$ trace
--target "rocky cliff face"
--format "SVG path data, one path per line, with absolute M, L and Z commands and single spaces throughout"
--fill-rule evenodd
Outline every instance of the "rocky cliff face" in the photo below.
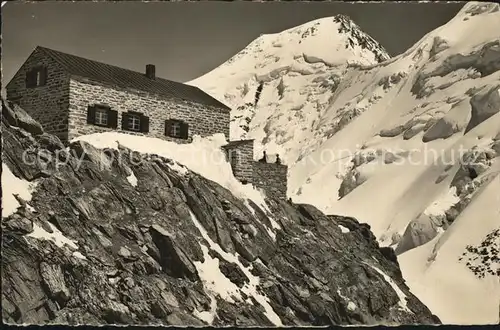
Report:
M 410 293 L 402 278 L 394 252 L 389 248 L 380 249 L 368 226 L 349 218 L 326 216 L 310 205 L 291 204 L 269 199 L 266 210 L 249 200 L 240 200 L 220 185 L 184 168 L 172 170 L 173 161 L 160 157 L 141 158 L 126 148 L 99 150 L 84 142 L 74 142 L 67 149 L 55 137 L 47 134 L 19 108 L 3 103 L 2 111 L 3 163 L 15 176 L 37 184 L 29 202 L 17 196 L 20 207 L 2 220 L 2 319 L 9 323 L 43 323 L 96 324 L 100 323 L 237 326 L 440 323 L 421 302 Z M 126 180 L 134 174 L 134 185 Z M 272 228 L 275 221 L 281 229 Z

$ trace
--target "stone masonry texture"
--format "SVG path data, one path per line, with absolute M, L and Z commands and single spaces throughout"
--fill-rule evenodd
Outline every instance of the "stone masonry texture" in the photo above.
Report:
M 229 128 L 230 114 L 228 110 L 203 105 L 183 100 L 171 99 L 138 91 L 125 90 L 117 87 L 107 86 L 81 78 L 72 78 L 69 84 L 70 88 L 69 107 L 69 139 L 82 135 L 110 131 L 119 131 L 134 134 L 143 135 L 143 133 L 121 131 L 121 121 L 122 113 L 129 111 L 139 112 L 149 117 L 149 136 L 182 143 L 188 141 L 164 136 L 165 128 L 165 120 L 170 119 L 182 120 L 189 125 L 189 136 L 198 135 L 204 137 L 219 133 L 223 133 L 229 140 Z M 118 128 L 114 129 L 86 124 L 88 105 L 105 105 L 118 112 Z
M 43 51 L 37 50 L 29 57 L 6 87 L 7 95 L 8 99 L 17 104 L 27 112 L 30 116 L 41 124 L 45 131 L 58 136 L 64 142 L 68 140 L 68 124 L 69 92 L 69 76 L 58 63 L 51 58 L 45 55 Z M 26 73 L 37 66 L 43 66 L 47 68 L 47 77 L 45 85 L 33 88 L 26 88 Z
M 286 200 L 287 194 L 287 181 L 288 167 L 282 164 L 268 163 L 263 163 L 254 161 L 252 164 L 253 169 L 252 174 L 252 182 L 255 187 L 263 189 L 269 197 L 277 198 L 279 199 Z
M 242 182 L 246 182 L 253 185 L 257 188 L 262 189 L 268 197 L 274 197 L 285 200 L 287 191 L 287 182 L 288 166 L 281 164 L 269 163 L 265 163 L 254 161 L 254 140 L 248 140 L 244 141 L 233 141 L 224 147 L 228 161 L 231 165 L 235 178 Z
M 239 141 L 234 144 L 229 144 L 225 149 L 228 161 L 231 165 L 234 175 L 239 181 L 251 183 L 252 181 L 252 173 L 253 169 L 252 167 L 254 152 L 253 148 L 254 142 L 252 139 L 247 141 Z

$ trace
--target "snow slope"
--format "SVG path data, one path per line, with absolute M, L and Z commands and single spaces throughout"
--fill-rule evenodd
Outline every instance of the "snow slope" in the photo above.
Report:
M 476 206 L 478 200 L 489 198 L 495 200 L 500 191 L 498 183 L 500 147 L 500 12 L 498 3 L 468 3 L 450 22 L 430 32 L 404 53 L 391 59 L 372 54 L 383 49 L 374 42 L 366 49 L 346 47 L 346 37 L 353 33 L 338 27 L 335 18 L 325 18 L 276 34 L 262 36 L 220 67 L 191 82 L 232 107 L 231 139 L 254 138 L 257 146 L 256 157 L 260 156 L 260 148 L 279 155 L 289 167 L 288 195 L 295 201 L 313 204 L 327 213 L 352 216 L 370 225 L 381 244 L 393 246 L 403 260 L 414 260 L 415 265 L 421 264 L 418 258 L 428 258 L 426 247 L 444 232 L 449 242 L 460 239 L 459 231 L 453 231 L 459 221 L 475 227 L 485 235 L 495 227 L 500 228 L 500 218 L 492 202 L 489 209 Z M 446 322 L 489 323 L 498 319 L 499 302 L 487 301 L 488 307 L 481 313 L 476 313 L 472 297 L 467 311 L 459 304 L 474 295 L 474 290 L 467 291 L 459 278 L 445 286 L 429 274 L 428 291 L 441 297 L 436 303 L 429 302 L 434 313 Z M 412 261 L 402 262 L 402 269 L 416 295 L 425 302 L 426 296 L 417 284 L 423 273 L 411 267 Z M 466 246 L 448 243 L 443 255 L 461 256 Z M 443 256 L 432 263 L 436 274 L 447 266 Z M 305 37 L 310 46 L 304 47 L 301 35 L 313 27 L 318 31 Z M 482 287 L 487 280 L 482 278 L 470 285 Z M 450 256 L 449 264 L 458 262 Z
M 346 79 L 351 88 L 342 92 L 325 115 L 330 117 L 329 124 L 335 126 L 335 118 L 342 109 L 349 109 L 357 116 L 325 142 L 318 141 L 315 151 L 310 152 L 290 169 L 290 194 L 292 198 L 313 203 L 323 208 L 326 212 L 348 214 L 370 224 L 378 237 L 395 233 L 402 234 L 406 224 L 429 206 L 441 194 L 448 190 L 449 182 L 434 183 L 447 164 L 437 164 L 430 157 L 436 155 L 435 160 L 448 152 L 458 159 L 461 150 L 473 147 L 471 132 L 464 133 L 471 116 L 470 99 L 480 92 L 499 90 L 499 71 L 488 74 L 481 74 L 478 63 L 465 63 L 457 59 L 456 54 L 464 54 L 469 62 L 468 55 L 477 62 L 484 60 L 480 53 L 487 43 L 498 42 L 500 35 L 500 12 L 469 16 L 465 7 L 452 21 L 425 36 L 409 51 L 389 61 L 371 68 L 355 70 Z M 337 192 L 344 178 L 352 169 L 352 158 L 356 153 L 368 154 L 372 152 L 381 155 L 375 159 L 383 163 L 364 182 L 339 201 Z M 386 79 L 398 82 L 388 87 L 378 102 L 370 102 L 380 86 Z M 494 138 L 499 128 L 492 122 L 491 129 L 483 139 Z M 444 39 L 448 47 L 435 54 L 435 45 Z M 391 163 L 391 155 L 402 161 Z M 498 46 L 490 46 L 490 51 L 498 51 Z M 394 224 L 395 219 L 402 219 L 401 225 Z M 499 53 L 495 54 L 497 67 Z M 390 187 L 381 194 L 381 188 Z M 363 200 L 365 208 L 358 207 Z M 496 121 L 495 115 L 487 120 Z M 419 193 L 424 188 L 427 194 Z M 423 91 L 424 96 L 418 96 Z
M 465 264 L 476 257 L 459 259 L 466 250 L 467 245 L 476 246 L 481 245 L 488 234 L 492 233 L 499 228 L 500 210 L 500 177 L 496 176 L 492 181 L 482 188 L 471 203 L 446 231 L 426 244 L 402 254 L 399 258 L 404 277 L 412 292 L 432 311 L 440 317 L 443 323 L 466 324 L 486 323 L 493 324 L 500 322 L 499 310 L 500 306 L 500 261 L 490 263 L 491 270 L 495 272 L 496 276 L 490 273 L 481 278 L 479 272 L 474 273 Z M 489 253 L 490 258 L 497 255 L 500 244 L 500 233 L 496 233 L 496 240 L 490 244 L 490 249 L 495 248 L 497 253 Z M 480 259 L 486 257 L 481 254 Z

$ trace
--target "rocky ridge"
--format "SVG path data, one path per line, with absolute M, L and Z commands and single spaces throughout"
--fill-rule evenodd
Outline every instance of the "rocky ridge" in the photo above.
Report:
M 350 35 L 348 39 L 349 45 L 351 47 L 358 45 L 365 49 L 371 51 L 375 56 L 377 62 L 380 63 L 390 59 L 390 56 L 381 44 L 360 29 L 358 25 L 349 17 L 345 15 L 341 14 L 334 16 L 333 20 L 340 24 L 338 31 L 340 33 L 347 33 Z M 346 44 L 346 48 L 348 47 Z
M 431 324 L 440 322 L 405 286 L 393 249 L 379 247 L 368 226 L 349 218 L 326 216 L 311 205 L 286 203 L 268 199 L 266 209 L 252 202 L 239 199 L 223 187 L 185 168 L 171 167 L 175 161 L 152 155 L 138 159 L 138 155 L 125 148 L 99 150 L 81 140 L 66 147 L 55 137 L 48 134 L 18 107 L 3 102 L 2 112 L 3 162 L 14 175 L 37 184 L 30 201 L 19 199 L 20 208 L 2 220 L 2 318 L 6 323 L 119 324 L 138 324 L 243 326 L 358 324 Z M 126 179 L 133 174 L 137 181 L 135 186 Z M 273 229 L 272 221 L 278 222 L 281 229 Z

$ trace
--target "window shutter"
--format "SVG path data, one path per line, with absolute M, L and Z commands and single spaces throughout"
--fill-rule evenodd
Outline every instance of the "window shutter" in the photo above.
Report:
M 129 130 L 128 125 L 128 120 L 129 114 L 124 112 L 123 114 L 122 112 L 122 117 L 121 126 L 122 130 Z
M 87 124 L 95 124 L 95 113 L 96 107 L 92 105 L 90 105 L 88 106 L 87 115 Z
M 150 132 L 149 131 L 149 117 L 147 116 L 141 115 L 140 118 L 140 131 L 146 133 Z
M 26 73 L 26 87 L 29 88 L 34 87 L 34 86 L 36 83 L 36 72 L 33 70 L 31 70 Z
M 180 127 L 180 134 L 182 139 L 188 139 L 189 134 L 188 129 L 188 124 L 184 122 L 181 122 Z
M 40 67 L 40 85 L 42 86 L 46 84 L 47 76 L 47 69 L 46 67 L 42 67 L 41 69 Z
M 118 115 L 117 111 L 112 110 L 108 109 L 108 124 L 107 126 L 111 128 L 117 128 L 117 119 Z
M 165 136 L 171 136 L 172 124 L 172 120 L 168 119 L 170 120 L 165 120 Z

